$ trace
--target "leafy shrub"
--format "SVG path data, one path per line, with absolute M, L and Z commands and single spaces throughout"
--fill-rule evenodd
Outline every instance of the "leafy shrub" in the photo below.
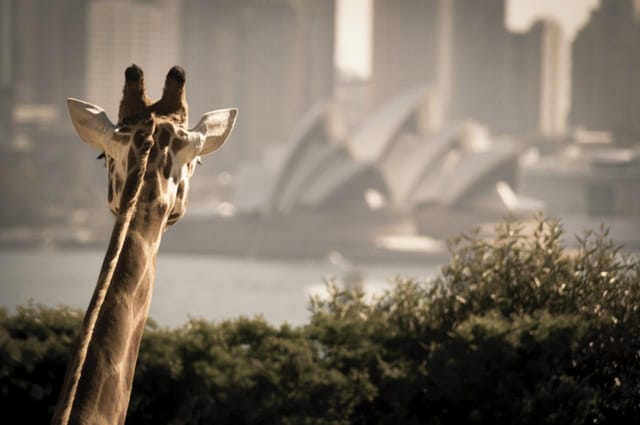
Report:
M 29 305 L 25 307 L 19 307 L 14 315 L 8 315 L 6 310 L 0 309 L 0 410 L 6 413 L 7 417 L 20 418 L 20 423 L 49 423 L 63 378 L 69 353 L 81 323 L 82 313 L 65 308 L 50 309 L 39 306 Z
M 498 226 L 491 240 L 472 232 L 451 242 L 451 259 L 434 281 L 399 280 L 392 289 L 370 302 L 362 291 L 346 291 L 329 282 L 329 297 L 311 299 L 308 325 L 273 327 L 260 318 L 244 318 L 218 323 L 191 321 L 177 329 L 164 329 L 150 323 L 143 339 L 127 424 L 388 424 L 448 424 L 471 423 L 502 424 L 631 424 L 640 416 L 640 264 L 636 258 L 624 254 L 609 240 L 606 229 L 585 234 L 576 251 L 568 251 L 561 245 L 562 229 L 557 221 L 541 218 L 532 230 L 511 219 Z M 45 423 L 51 415 L 73 337 L 80 322 L 80 313 L 27 305 L 12 316 L 0 312 L 0 402 L 7 415 L 19 414 L 24 423 Z

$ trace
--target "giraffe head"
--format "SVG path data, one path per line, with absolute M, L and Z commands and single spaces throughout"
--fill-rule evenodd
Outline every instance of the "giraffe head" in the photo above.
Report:
M 72 122 L 78 134 L 83 141 L 103 152 L 108 170 L 108 200 L 111 211 L 116 215 L 121 214 L 134 204 L 148 212 L 152 218 L 169 225 L 174 224 L 185 213 L 190 179 L 201 156 L 209 154 L 220 148 L 229 136 L 233 128 L 237 114 L 237 109 L 224 109 L 206 113 L 192 129 L 187 129 L 187 106 L 185 98 L 185 72 L 179 67 L 175 66 L 168 72 L 161 99 L 153 104 L 145 94 L 143 72 L 138 66 L 132 65 L 125 72 L 125 81 L 117 126 L 113 124 L 102 108 L 76 99 L 68 99 L 68 105 Z

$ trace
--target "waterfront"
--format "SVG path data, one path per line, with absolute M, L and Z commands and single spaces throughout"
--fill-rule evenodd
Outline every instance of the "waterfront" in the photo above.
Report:
M 314 260 L 276 260 L 224 256 L 167 253 L 160 251 L 154 294 L 149 316 L 162 326 L 177 326 L 187 321 L 189 317 L 218 321 L 237 317 L 261 315 L 269 322 L 276 325 L 286 322 L 297 325 L 305 323 L 308 317 L 308 302 L 311 294 L 323 292 L 326 279 L 336 279 L 339 283 L 347 276 L 360 276 L 366 292 L 377 293 L 391 286 L 395 276 L 425 280 L 439 273 L 439 264 L 427 261 L 419 262 L 367 265 L 351 265 L 337 253 Z M 0 250 L 0 306 L 11 309 L 29 302 L 51 306 L 63 305 L 83 310 L 87 307 L 97 278 L 103 255 L 101 250 L 30 250 Z

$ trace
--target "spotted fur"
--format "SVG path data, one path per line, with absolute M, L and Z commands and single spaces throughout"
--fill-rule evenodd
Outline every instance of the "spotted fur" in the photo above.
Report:
M 151 300 L 157 254 L 162 234 L 167 227 L 177 222 L 186 211 L 189 182 L 200 154 L 204 151 L 210 132 L 214 148 L 219 147 L 230 132 L 235 118 L 236 110 L 223 110 L 222 115 L 227 117 L 227 123 L 210 131 L 206 114 L 196 132 L 186 131 L 187 109 L 184 89 L 185 75 L 181 68 L 175 66 L 168 72 L 162 99 L 153 103 L 146 97 L 142 70 L 133 64 L 125 72 L 125 84 L 116 127 L 109 122 L 101 108 L 79 101 L 70 102 L 72 121 L 81 139 L 103 151 L 108 175 L 108 205 L 115 218 L 114 227 L 92 299 L 87 310 L 77 345 L 72 354 L 52 422 L 56 425 L 77 424 L 124 424 L 127 411 L 139 347 Z

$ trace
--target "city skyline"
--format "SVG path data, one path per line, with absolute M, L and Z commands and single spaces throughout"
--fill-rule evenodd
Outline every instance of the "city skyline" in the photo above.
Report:
M 639 85 L 636 75 L 640 31 L 639 0 L 608 0 L 594 12 L 574 15 L 574 31 L 588 14 L 588 23 L 569 43 L 557 19 L 538 19 L 543 12 L 529 8 L 530 26 L 519 32 L 512 22 L 514 0 L 376 0 L 372 3 L 296 0 L 131 0 L 109 1 L 61 0 L 44 5 L 36 0 L 1 0 L 3 15 L 2 57 L 16 58 L 12 67 L 1 67 L 3 127 L 7 136 L 3 145 L 6 180 L 21 180 L 27 191 L 5 193 L 15 207 L 2 213 L 6 223 L 55 223 L 87 224 L 89 217 L 109 218 L 101 215 L 103 169 L 77 141 L 67 120 L 65 98 L 74 97 L 101 105 L 113 119 L 122 88 L 122 70 L 133 62 L 144 68 L 149 96 L 156 99 L 168 67 L 179 62 L 187 72 L 189 112 L 192 119 L 212 109 L 234 106 L 242 112 L 231 143 L 207 164 L 191 191 L 196 210 L 228 217 L 350 210 L 416 212 L 416 230 L 434 236 L 430 221 L 450 210 L 498 214 L 518 204 L 508 192 L 548 202 L 551 210 L 637 215 L 638 203 L 631 201 L 638 175 L 625 173 L 637 166 Z M 336 71 L 335 50 L 345 40 L 365 33 L 361 26 L 337 27 L 336 18 L 346 16 L 338 4 L 375 6 L 370 49 L 372 71 L 370 80 L 345 78 Z M 578 189 L 562 175 L 547 177 L 546 163 L 573 160 Z M 541 148 L 529 169 L 518 162 L 518 154 L 530 145 Z M 579 157 L 564 158 L 565 153 L 585 150 Z M 599 167 L 592 175 L 579 174 L 593 165 Z M 569 194 L 575 195 L 571 203 L 562 204 Z
M 336 0 L 336 42 L 335 63 L 337 70 L 347 75 L 363 78 L 369 78 L 371 73 L 372 23 L 372 0 Z M 538 19 L 551 18 L 557 20 L 561 25 L 566 41 L 570 42 L 581 27 L 586 23 L 589 18 L 591 11 L 599 5 L 600 0 L 564 0 L 560 3 L 556 0 L 506 0 L 506 28 L 514 32 L 520 32 L 527 31 Z

